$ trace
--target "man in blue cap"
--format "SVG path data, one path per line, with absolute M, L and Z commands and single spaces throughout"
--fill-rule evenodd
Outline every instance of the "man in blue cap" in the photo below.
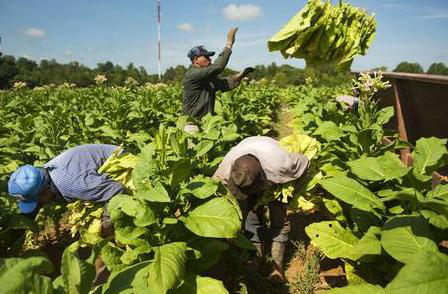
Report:
M 197 46 L 192 48 L 187 55 L 190 59 L 192 64 L 186 73 L 183 82 L 183 114 L 196 118 L 200 118 L 208 113 L 213 114 L 214 110 L 215 100 L 217 91 L 228 91 L 238 86 L 242 79 L 255 69 L 249 67 L 234 76 L 226 78 L 219 78 L 218 75 L 223 72 L 229 60 L 235 39 L 237 28 L 233 28 L 228 31 L 226 46 L 212 65 L 211 58 L 216 52 L 206 50 L 203 46 Z
M 119 146 L 100 144 L 89 144 L 87 145 L 81 145 L 67 150 L 47 163 L 41 168 L 37 168 L 30 165 L 24 165 L 17 169 L 11 176 L 8 183 L 8 191 L 11 196 L 16 198 L 19 202 L 19 207 L 22 213 L 29 215 L 35 215 L 41 205 L 57 199 L 64 199 L 67 201 L 73 201 L 77 199 L 96 202 L 105 203 L 109 201 L 113 196 L 124 191 L 124 187 L 119 183 L 111 179 L 105 174 L 99 174 L 97 171 Z

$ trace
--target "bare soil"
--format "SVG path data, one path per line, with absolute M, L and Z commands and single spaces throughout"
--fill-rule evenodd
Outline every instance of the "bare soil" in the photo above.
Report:
M 347 286 L 347 281 L 345 275 L 343 262 L 340 260 L 333 260 L 323 256 L 310 242 L 309 238 L 305 232 L 305 227 L 312 223 L 327 220 L 326 216 L 317 211 L 311 214 L 299 214 L 297 213 L 289 215 L 291 226 L 290 241 L 287 246 L 286 257 L 286 275 L 290 289 L 290 293 L 299 294 L 306 293 L 297 290 L 297 283 L 311 282 L 315 285 L 302 285 L 302 288 L 314 289 L 314 291 L 307 293 L 316 293 L 320 290 L 330 289 L 328 288 Z M 317 268 L 316 268 L 319 278 L 310 277 L 310 273 L 309 268 L 312 267 L 313 257 L 319 259 Z M 301 244 L 301 248 L 294 245 L 295 244 Z

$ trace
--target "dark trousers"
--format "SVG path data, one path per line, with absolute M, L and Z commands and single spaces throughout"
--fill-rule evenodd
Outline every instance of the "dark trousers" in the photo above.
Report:
M 289 238 L 288 235 L 290 231 L 290 223 L 286 216 L 286 205 L 276 200 L 271 202 L 267 206 L 269 209 L 269 220 L 270 224 L 268 228 L 264 223 L 264 206 L 260 206 L 256 211 L 250 210 L 245 213 L 246 217 L 242 219 L 245 220 L 245 235 L 254 243 L 260 243 L 268 241 L 278 242 L 282 243 L 287 242 Z

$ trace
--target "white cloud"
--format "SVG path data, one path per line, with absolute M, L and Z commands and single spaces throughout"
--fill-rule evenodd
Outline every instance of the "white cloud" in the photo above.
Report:
M 418 17 L 416 18 L 421 19 L 444 19 L 448 18 L 448 13 L 439 13 L 435 14 L 431 14 Z
M 222 12 L 225 18 L 229 20 L 240 21 L 246 21 L 255 19 L 261 16 L 262 12 L 261 7 L 251 4 L 243 4 L 239 5 L 231 4 L 224 8 Z
M 384 4 L 383 7 L 389 9 L 401 9 L 406 8 L 406 6 L 401 4 L 391 3 L 387 3 L 389 4 Z
M 41 29 L 30 27 L 25 30 L 24 33 L 25 34 L 29 36 L 38 38 L 43 37 L 47 34 L 46 33 L 43 29 Z
M 187 32 L 191 32 L 195 30 L 195 29 L 191 23 L 185 23 L 177 25 L 177 28 L 182 31 Z
M 73 52 L 71 50 L 67 50 L 63 53 L 67 56 L 73 56 Z
M 30 60 L 34 60 L 33 56 L 32 56 L 28 54 L 25 54 L 21 57 L 23 57 Z
M 444 9 L 440 9 L 429 7 L 425 7 L 424 9 L 426 13 L 425 15 L 420 16 L 416 17 L 419 19 L 443 19 L 448 18 L 448 10 Z

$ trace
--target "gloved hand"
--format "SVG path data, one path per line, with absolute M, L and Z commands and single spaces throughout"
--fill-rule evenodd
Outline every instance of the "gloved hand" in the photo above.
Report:
M 250 73 L 254 72 L 256 70 L 252 67 L 248 67 L 246 68 L 242 71 L 240 71 L 237 75 L 236 73 L 236 77 L 238 80 L 242 80 L 245 77 Z
M 252 67 L 247 67 L 241 72 L 240 73 L 242 76 L 242 78 L 246 77 L 248 74 L 253 72 L 256 70 Z
M 230 29 L 227 34 L 227 39 L 226 46 L 230 48 L 232 48 L 233 45 L 235 41 L 235 35 L 238 29 L 238 27 L 237 27 Z

